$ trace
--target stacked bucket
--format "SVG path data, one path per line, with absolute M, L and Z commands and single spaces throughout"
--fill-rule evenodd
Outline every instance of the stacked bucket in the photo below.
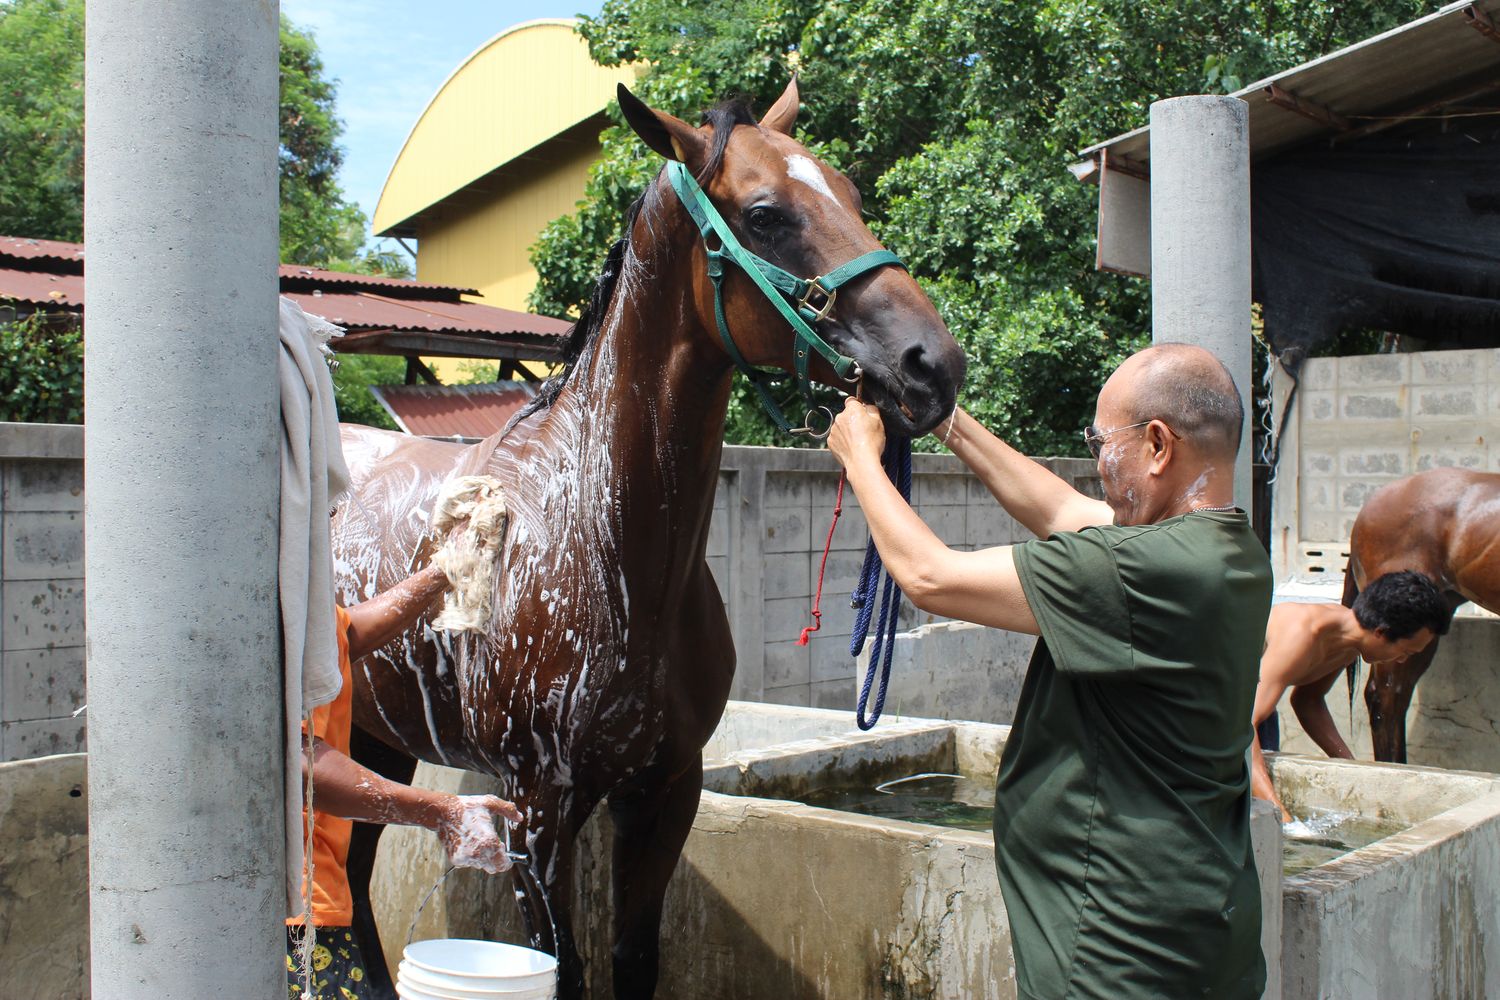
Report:
M 557 961 L 553 956 L 524 947 L 488 941 L 464 939 L 435 939 L 408 944 L 399 965 L 396 986 L 400 1000 L 555 1000 L 557 987 Z

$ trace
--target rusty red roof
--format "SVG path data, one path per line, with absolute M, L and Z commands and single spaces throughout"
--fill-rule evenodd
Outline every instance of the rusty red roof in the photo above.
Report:
M 0 301 L 15 300 L 37 305 L 60 307 L 71 310 L 82 309 L 84 277 L 76 274 L 58 274 L 47 271 L 25 270 L 4 267 L 4 261 L 0 259 Z
M 66 261 L 82 261 L 85 247 L 81 244 L 59 241 L 0 236 L 0 256 L 24 259 L 32 259 L 41 258 Z
M 535 395 L 535 386 L 528 382 L 509 381 L 446 386 L 419 385 L 370 386 L 370 391 L 403 430 L 414 435 L 477 438 L 485 438 L 503 428 L 510 418 Z
M 570 326 L 567 321 L 465 301 L 461 296 L 478 294 L 471 289 L 378 276 L 360 275 L 295 265 L 281 265 L 278 270 L 282 293 L 309 311 L 349 330 L 344 351 L 387 354 L 553 360 L 561 357 L 563 338 Z M 0 236 L 0 299 L 77 311 L 84 309 L 84 248 L 81 244 Z
M 281 264 L 278 269 L 284 291 L 290 284 L 300 290 L 300 284 L 318 285 L 325 284 L 376 289 L 393 288 L 403 292 L 427 292 L 438 291 L 450 293 L 446 298 L 465 294 L 479 296 L 478 291 L 470 288 L 381 276 L 366 275 L 320 269 L 299 265 Z
M 570 328 L 568 322 L 538 315 L 513 311 L 474 303 L 400 299 L 367 291 L 344 293 L 310 293 L 286 291 L 286 297 L 298 303 L 306 312 L 320 316 L 351 331 L 380 329 L 534 336 L 560 338 Z

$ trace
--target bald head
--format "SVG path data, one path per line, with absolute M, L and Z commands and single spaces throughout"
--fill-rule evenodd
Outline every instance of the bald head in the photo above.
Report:
M 1211 353 L 1200 347 L 1178 343 L 1162 343 L 1138 352 L 1123 363 L 1110 381 L 1120 380 L 1127 393 L 1123 402 L 1132 422 L 1159 419 L 1208 454 L 1232 458 L 1238 453 L 1244 415 L 1241 397 L 1227 368 Z

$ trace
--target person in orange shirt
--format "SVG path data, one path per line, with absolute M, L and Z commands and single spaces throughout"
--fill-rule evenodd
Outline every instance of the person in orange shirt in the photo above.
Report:
M 314 807 L 312 826 L 313 851 L 312 912 L 316 936 L 311 965 L 314 1000 L 362 1000 L 366 975 L 353 927 L 353 901 L 346 870 L 353 821 L 420 826 L 437 832 L 453 865 L 480 868 L 495 875 L 511 866 L 495 823 L 521 820 L 516 806 L 493 795 L 455 795 L 418 788 L 384 778 L 349 758 L 352 717 L 352 663 L 398 636 L 448 587 L 448 579 L 436 566 L 429 566 L 376 597 L 347 609 L 337 606 L 339 661 L 343 684 L 338 697 L 312 711 L 313 743 L 310 761 L 304 750 L 303 774 L 311 767 Z M 287 978 L 289 999 L 302 997 L 300 954 L 304 933 L 301 918 L 287 920 Z

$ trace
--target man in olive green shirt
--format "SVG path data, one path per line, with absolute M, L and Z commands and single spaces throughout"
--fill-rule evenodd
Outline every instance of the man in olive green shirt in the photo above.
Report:
M 1023 1000 L 1210 998 L 1253 1000 L 1264 990 L 1258 882 L 1250 844 L 1248 751 L 1258 662 L 1273 588 L 1268 558 L 1232 498 L 1233 470 L 1243 419 L 1241 400 L 1225 367 L 1200 348 L 1165 343 L 1132 356 L 1107 380 L 1085 438 L 1097 461 L 1106 501 L 1093 500 L 999 441 L 961 410 L 935 432 L 1039 540 L 973 552 L 952 551 L 927 528 L 884 477 L 879 460 L 884 433 L 876 410 L 851 399 L 836 422 L 829 444 L 846 469 L 886 566 L 914 604 L 932 613 L 1040 636 L 1000 767 L 994 825 L 997 862 L 1010 925 L 1019 993 Z

